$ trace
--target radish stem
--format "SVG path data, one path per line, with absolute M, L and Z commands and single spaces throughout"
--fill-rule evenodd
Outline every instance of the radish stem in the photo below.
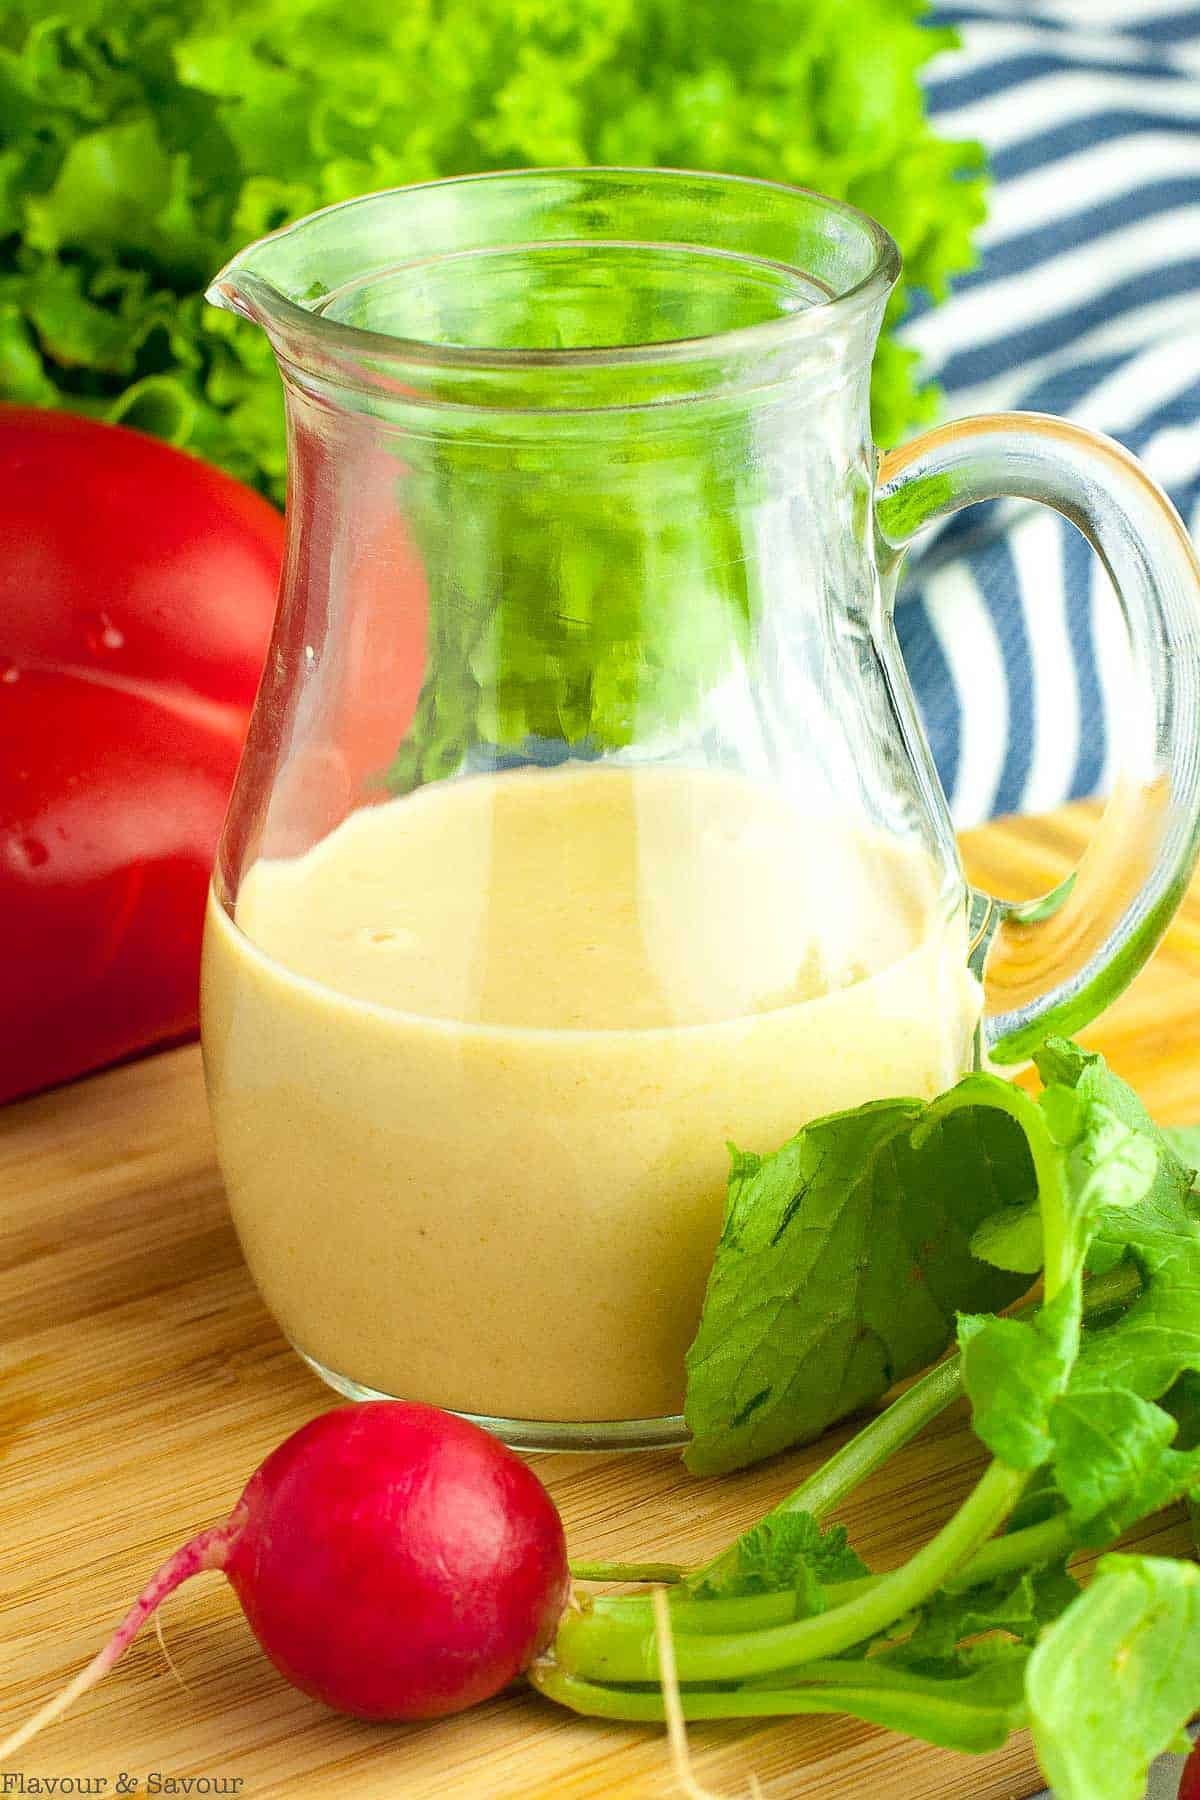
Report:
M 663 1562 L 627 1562 L 596 1560 L 572 1560 L 569 1565 L 572 1578 L 578 1581 L 613 1582 L 639 1582 L 670 1585 L 684 1580 L 685 1570 L 681 1565 Z
M 713 1636 L 690 1633 L 674 1646 L 681 1681 L 741 1681 L 812 1660 L 832 1658 L 894 1623 L 960 1569 L 1005 1518 L 1025 1485 L 1025 1475 L 993 1461 L 971 1494 L 939 1533 L 906 1563 L 883 1577 L 867 1592 L 821 1614 L 764 1629 Z M 620 1633 L 609 1620 L 588 1611 L 564 1619 L 554 1646 L 557 1663 L 569 1673 L 611 1682 L 650 1682 L 659 1676 L 654 1629 Z
M 1011 1571 L 1051 1562 L 1070 1551 L 1075 1539 L 1069 1519 L 1057 1517 L 986 1542 L 944 1586 L 950 1592 L 961 1592 Z M 675 1633 L 719 1634 L 755 1630 L 787 1623 L 796 1618 L 796 1594 L 787 1591 L 692 1600 L 685 1591 L 671 1600 L 671 1623 Z M 585 1615 L 604 1622 L 607 1630 L 619 1631 L 627 1642 L 649 1628 L 650 1604 L 646 1595 L 604 1595 L 589 1601 Z M 827 1586 L 825 1593 L 828 1609 L 838 1608 L 877 1587 L 886 1576 L 879 1574 Z
M 699 1720 L 810 1714 L 849 1714 L 885 1725 L 893 1725 L 894 1693 L 910 1691 L 952 1724 L 965 1711 L 978 1714 L 978 1700 L 958 1693 L 954 1682 L 944 1682 L 932 1693 L 930 1681 L 893 1669 L 874 1671 L 869 1664 L 820 1665 L 814 1679 L 806 1685 L 709 1690 L 681 1687 L 678 1695 L 684 1719 Z M 552 1660 L 542 1659 L 528 1670 L 528 1679 L 539 1692 L 572 1710 L 592 1716 L 636 1722 L 662 1722 L 667 1717 L 663 1691 L 653 1687 L 606 1686 L 566 1674 Z

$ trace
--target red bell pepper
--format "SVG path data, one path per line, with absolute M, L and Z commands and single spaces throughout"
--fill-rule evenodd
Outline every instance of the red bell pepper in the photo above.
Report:
M 267 502 L 217 470 L 142 434 L 64 414 L 0 407 L 0 1097 L 2 1102 L 193 1031 L 197 1017 L 199 949 L 207 881 L 270 631 L 283 542 L 283 519 Z

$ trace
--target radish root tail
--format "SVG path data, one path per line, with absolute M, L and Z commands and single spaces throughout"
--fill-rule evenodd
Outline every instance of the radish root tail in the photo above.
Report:
M 676 1785 L 688 1800 L 723 1800 L 721 1796 L 701 1787 L 693 1772 L 678 1679 L 667 1589 L 658 1585 L 651 1596 L 665 1717 Z M 750 1777 L 750 1794 L 757 1800 L 762 1792 L 754 1775 Z
M 156 1610 L 153 1616 L 154 1629 L 160 1650 L 165 1661 L 177 1686 L 184 1692 L 191 1692 L 190 1684 L 185 1681 L 180 1672 L 168 1647 L 163 1629 L 161 1610 Z
M 6 1761 L 101 1680 L 123 1654 L 140 1629 L 167 1596 L 183 1582 L 202 1571 L 223 1568 L 243 1522 L 239 1511 L 230 1519 L 197 1534 L 164 1562 L 147 1583 L 108 1641 L 85 1668 L 19 1728 L 0 1743 L 0 1765 Z

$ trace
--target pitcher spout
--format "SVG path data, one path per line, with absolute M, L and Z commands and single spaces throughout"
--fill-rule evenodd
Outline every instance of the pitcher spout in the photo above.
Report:
M 329 231 L 328 213 L 343 210 L 332 208 L 283 227 L 241 249 L 212 279 L 204 296 L 213 305 L 249 319 L 269 330 L 272 323 L 286 320 L 298 306 L 308 312 L 329 290 L 318 273 L 329 256 Z
M 280 301 L 287 299 L 273 284 L 246 265 L 245 252 L 233 259 L 213 278 L 205 292 L 205 299 L 214 306 L 233 313 L 266 328 Z

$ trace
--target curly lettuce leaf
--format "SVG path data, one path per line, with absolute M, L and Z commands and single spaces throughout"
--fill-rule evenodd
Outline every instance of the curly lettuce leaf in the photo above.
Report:
M 237 248 L 296 217 L 363 191 L 485 168 L 603 162 L 714 168 L 802 183 L 865 206 L 893 230 L 907 259 L 872 377 L 876 435 L 887 444 L 928 415 L 935 399 L 892 331 L 915 288 L 936 296 L 971 259 L 970 236 L 984 213 L 981 152 L 934 137 L 925 118 L 918 71 L 951 35 L 922 27 L 923 0 L 746 0 L 732 13 L 722 0 L 428 0 L 398 9 L 370 0 L 348 11 L 333 0 L 196 0 L 60 0 L 48 14 L 17 0 L 0 23 L 0 397 L 71 408 L 157 433 L 281 498 L 286 477 L 281 392 L 268 344 L 254 327 L 204 306 L 202 284 Z M 398 791 L 462 767 L 477 750 L 485 763 L 612 750 L 694 721 L 744 640 L 756 603 L 744 556 L 698 463 L 688 491 L 664 491 L 665 459 L 652 469 L 628 512 L 610 496 L 576 495 L 557 473 L 504 496 L 447 448 L 411 521 L 428 570 L 428 676 L 417 717 L 387 777 Z M 552 493 L 558 533 L 547 536 L 538 492 Z
M 891 331 L 915 288 L 936 296 L 972 260 L 971 237 L 985 210 L 979 147 L 937 139 L 925 118 L 918 71 L 953 35 L 921 26 L 922 0 L 747 0 L 733 14 L 721 0 L 425 0 L 400 9 L 371 0 L 348 11 L 333 0 L 196 0 L 63 0 L 49 9 L 14 0 L 0 22 L 0 397 L 78 408 L 165 434 L 279 496 L 284 464 L 279 384 L 252 327 L 210 316 L 199 300 L 203 279 L 245 241 L 317 207 L 369 189 L 489 167 L 615 162 L 718 168 L 802 183 L 848 199 L 880 217 L 899 240 L 907 265 L 874 373 L 876 434 L 888 443 L 929 414 L 934 398 Z M 154 406 L 141 405 L 149 381 L 160 382 Z

